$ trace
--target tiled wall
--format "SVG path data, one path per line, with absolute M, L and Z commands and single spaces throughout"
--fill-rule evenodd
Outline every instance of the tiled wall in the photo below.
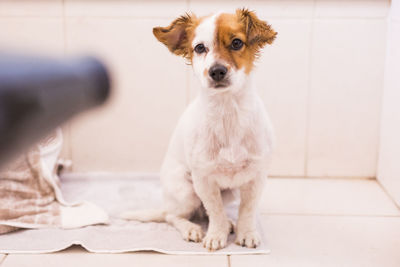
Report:
M 255 10 L 261 18 L 268 20 L 279 33 L 277 40 L 272 46 L 267 47 L 258 65 L 255 76 L 256 83 L 270 113 L 278 135 L 278 146 L 271 169 L 271 176 L 375 176 L 377 163 L 378 139 L 386 39 L 386 21 L 389 8 L 389 0 L 279 0 L 259 1 L 197 0 L 180 1 L 144 0 L 44 0 L 40 1 L 0 0 L 0 46 L 65 54 L 89 52 L 99 55 L 113 68 L 115 93 L 106 107 L 85 114 L 64 127 L 66 138 L 64 155 L 74 161 L 74 171 L 158 172 L 169 138 L 178 119 L 187 104 L 195 95 L 197 86 L 190 69 L 183 60 L 168 53 L 167 49 L 157 42 L 151 32 L 152 26 L 167 25 L 174 17 L 190 10 L 201 16 L 220 9 L 230 9 L 246 6 Z
M 393 0 L 389 21 L 388 42 L 385 71 L 385 82 L 383 96 L 383 103 L 381 129 L 379 159 L 378 178 L 388 192 L 398 204 L 400 207 L 400 0 Z

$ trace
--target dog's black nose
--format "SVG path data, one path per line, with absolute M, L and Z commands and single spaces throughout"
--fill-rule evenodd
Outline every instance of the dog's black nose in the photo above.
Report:
M 225 66 L 218 64 L 217 64 L 213 66 L 209 69 L 209 74 L 212 79 L 217 82 L 222 80 L 225 76 L 228 70 L 227 69 Z

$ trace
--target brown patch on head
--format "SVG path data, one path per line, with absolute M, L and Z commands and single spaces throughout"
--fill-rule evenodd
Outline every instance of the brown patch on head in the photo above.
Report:
M 271 45 L 277 34 L 265 21 L 258 19 L 254 12 L 244 9 L 238 9 L 235 14 L 221 14 L 217 19 L 216 24 L 217 28 L 216 37 L 216 54 L 230 65 L 238 69 L 244 68 L 246 74 L 252 70 L 254 60 L 258 56 L 260 49 L 264 47 L 267 43 Z M 244 44 L 242 48 L 238 50 L 232 49 L 231 44 L 234 39 L 240 39 Z
M 191 47 L 191 43 L 194 37 L 194 31 L 200 22 L 200 20 L 193 14 L 186 14 L 174 20 L 169 26 L 165 27 L 157 27 L 153 28 L 153 33 L 157 39 L 165 45 L 173 53 L 177 55 L 182 56 L 190 60 L 192 57 L 193 51 Z

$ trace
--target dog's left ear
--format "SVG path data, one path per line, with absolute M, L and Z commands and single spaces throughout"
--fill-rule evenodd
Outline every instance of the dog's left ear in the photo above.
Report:
M 194 22 L 196 18 L 195 15 L 190 14 L 186 14 L 174 20 L 169 26 L 165 27 L 157 27 L 153 28 L 153 33 L 156 38 L 162 43 L 173 53 L 177 55 L 185 57 L 189 57 L 190 51 L 189 37 L 190 31 L 193 27 Z
M 236 13 L 241 21 L 244 23 L 247 37 L 247 41 L 250 46 L 255 44 L 259 48 L 263 47 L 267 44 L 272 44 L 276 37 L 277 33 L 271 27 L 267 22 L 261 20 L 256 16 L 255 12 L 244 9 L 237 9 Z

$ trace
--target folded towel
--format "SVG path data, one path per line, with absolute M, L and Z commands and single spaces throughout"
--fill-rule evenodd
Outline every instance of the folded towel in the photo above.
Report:
M 76 203 L 68 203 L 63 199 L 59 185 L 59 179 L 57 173 L 58 166 L 57 161 L 62 145 L 62 138 L 61 129 L 48 136 L 30 150 L 0 172 L 0 235 L 21 228 L 46 228 L 51 227 L 68 228 L 72 228 L 101 223 L 107 223 L 109 219 L 105 211 L 95 205 L 88 202 Z
M 122 211 L 149 208 L 156 208 L 161 206 L 163 201 L 161 184 L 158 176 L 148 175 L 138 175 L 96 174 L 92 173 L 84 174 L 70 174 L 61 176 L 61 188 L 66 200 L 73 201 L 80 199 L 86 199 L 103 208 L 111 215 L 110 224 L 89 226 L 75 229 L 32 229 L 20 231 L 16 231 L 0 237 L 0 253 L 47 253 L 62 250 L 74 244 L 79 244 L 89 251 L 99 253 L 117 253 L 139 251 L 155 251 L 170 254 L 187 254 L 198 255 L 221 254 L 225 255 L 248 254 L 264 254 L 269 252 L 259 219 L 257 225 L 262 238 L 261 245 L 255 249 L 238 246 L 234 242 L 236 234 L 231 234 L 228 239 L 228 244 L 226 248 L 211 253 L 199 243 L 184 241 L 180 233 L 173 227 L 165 223 L 129 221 L 122 220 L 118 216 Z M 236 221 L 239 201 L 235 201 L 226 207 L 227 216 Z M 205 232 L 208 224 L 205 219 L 194 221 L 200 224 Z

